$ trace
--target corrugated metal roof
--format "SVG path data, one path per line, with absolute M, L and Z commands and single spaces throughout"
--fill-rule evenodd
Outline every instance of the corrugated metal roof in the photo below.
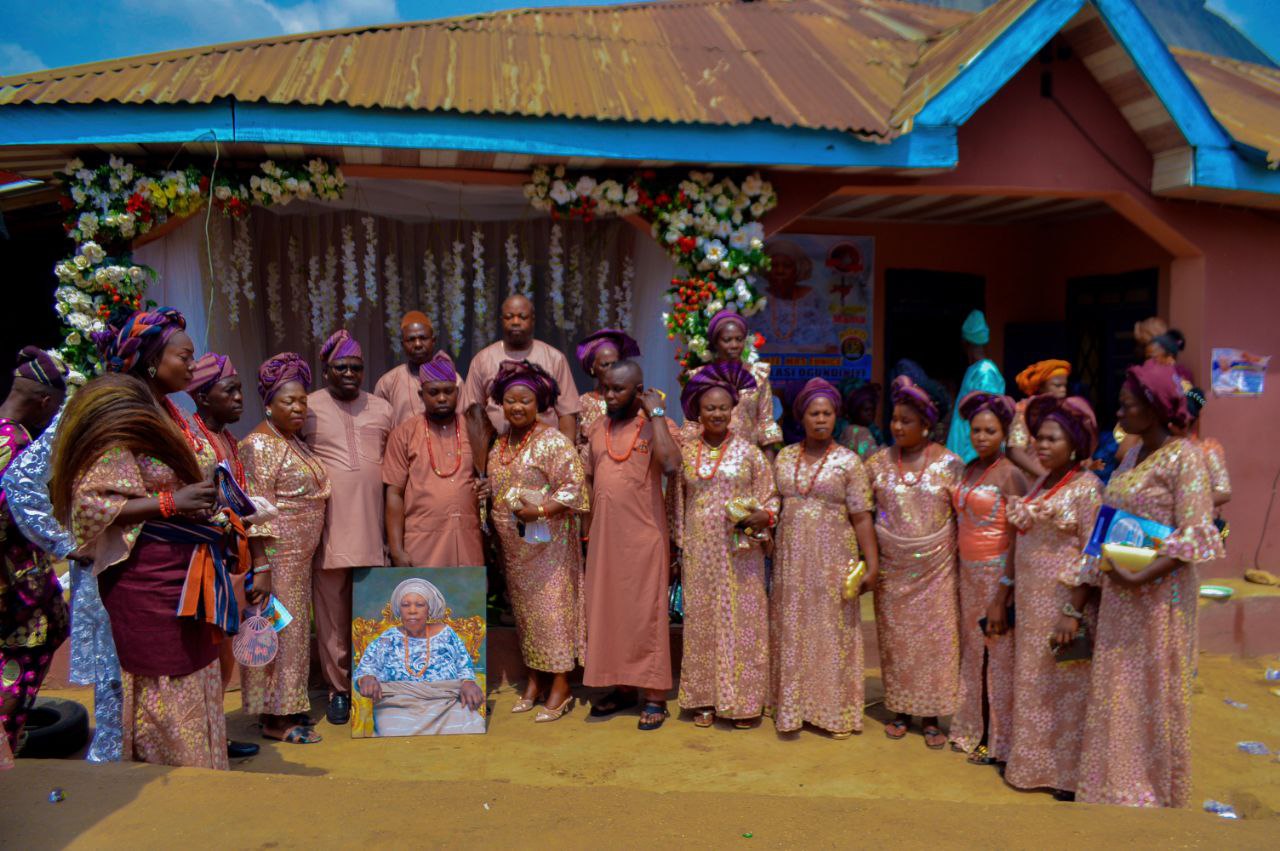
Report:
M 739 125 L 761 120 L 784 126 L 842 130 L 884 139 L 898 134 L 892 119 L 918 59 L 932 41 L 970 19 L 970 14 L 889 0 L 679 0 L 626 6 L 530 10 L 281 37 L 121 59 L 0 79 L 0 103 L 207 103 L 220 98 L 286 104 L 355 106 L 635 121 Z
M 1280 164 L 1280 69 L 1255 64 L 1174 47 L 1173 55 L 1201 93 L 1214 116 L 1237 141 L 1266 152 L 1268 162 L 1273 168 Z

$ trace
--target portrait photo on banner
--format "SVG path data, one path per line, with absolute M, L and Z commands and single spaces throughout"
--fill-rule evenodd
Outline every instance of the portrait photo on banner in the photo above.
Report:
M 871 378 L 873 346 L 874 238 L 867 236 L 844 236 L 787 234 L 767 240 L 765 252 L 770 259 L 770 268 L 765 274 L 766 308 L 753 320 L 753 330 L 766 337 L 760 357 L 771 365 L 771 384 L 788 411 L 795 394 L 810 378 L 823 377 L 846 392 Z
M 415 568 L 379 567 L 354 570 L 352 620 L 353 675 L 351 733 L 354 738 L 486 733 L 486 621 L 487 580 L 484 567 Z

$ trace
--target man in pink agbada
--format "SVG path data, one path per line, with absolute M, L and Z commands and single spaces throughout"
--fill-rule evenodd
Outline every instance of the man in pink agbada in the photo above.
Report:
M 391 404 L 361 389 L 364 367 L 361 347 L 346 330 L 338 330 L 326 342 L 320 351 L 326 386 L 310 394 L 303 438 L 324 465 L 333 484 L 323 534 L 314 562 L 313 601 L 320 666 L 330 692 L 327 716 L 331 724 L 344 725 L 349 721 L 351 677 L 351 568 L 386 565 L 383 526 L 382 459 L 387 440 L 395 423 Z
M 601 378 L 606 414 L 589 429 L 586 473 L 591 485 L 591 520 L 584 591 L 587 628 L 584 684 L 592 687 L 609 686 L 614 690 L 593 705 L 591 716 L 607 716 L 643 700 L 638 729 L 657 730 L 667 718 L 666 695 L 672 685 L 668 607 L 670 540 L 662 483 L 663 475 L 674 476 L 680 471 L 681 458 L 673 425 L 666 419 L 660 394 L 643 388 L 643 374 L 637 362 L 625 359 L 612 365 Z
M 561 352 L 534 338 L 534 309 L 531 301 L 525 296 L 517 294 L 506 298 L 501 309 L 502 339 L 483 349 L 474 356 L 468 369 L 459 410 L 465 410 L 473 404 L 483 404 L 495 428 L 502 435 L 508 428 L 501 407 L 489 399 L 489 388 L 501 364 L 506 360 L 522 361 L 527 360 L 545 369 L 555 380 L 560 390 L 560 395 L 554 407 L 538 416 L 547 424 L 557 428 L 573 443 L 577 436 L 576 415 L 579 410 L 579 398 L 568 361 Z
M 397 425 L 415 417 L 423 416 L 425 408 L 421 394 L 420 369 L 434 358 L 436 337 L 432 322 L 423 312 L 414 310 L 406 313 L 400 323 L 401 344 L 405 357 L 405 362 L 390 369 L 380 377 L 375 386 L 374 394 L 390 403 L 393 409 L 394 421 Z M 457 382 L 458 390 L 457 398 L 460 403 L 462 383 L 460 377 Z

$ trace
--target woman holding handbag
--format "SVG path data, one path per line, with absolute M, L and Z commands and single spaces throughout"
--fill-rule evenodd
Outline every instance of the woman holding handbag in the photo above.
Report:
M 864 467 L 856 452 L 835 442 L 834 434 L 840 403 L 840 393 L 828 382 L 818 377 L 809 381 L 794 400 L 793 414 L 806 433 L 803 441 L 780 450 L 773 469 L 782 501 L 770 597 L 771 665 L 775 729 L 789 733 L 808 723 L 841 740 L 861 731 L 864 702 L 863 649 L 859 595 L 874 586 L 879 567 L 870 488 Z M 844 592 L 851 571 L 862 568 L 861 577 L 854 576 L 851 596 Z
M 1087 401 L 1078 397 L 1060 399 L 1048 394 L 1032 398 L 1026 409 L 1027 427 L 1035 436 L 1038 461 L 1048 473 L 1039 479 L 1025 498 L 1011 500 L 1008 515 L 1019 533 L 1012 567 L 989 614 L 989 623 L 1002 617 L 1012 589 L 1016 612 L 1012 741 L 1004 777 L 1009 784 L 1021 789 L 1049 788 L 1059 800 L 1072 800 L 1076 787 L 1091 666 L 1087 658 L 1061 662 L 1057 656 L 1074 641 L 1086 641 L 1085 612 L 1092 623 L 1095 608 L 1086 605 L 1091 587 L 1098 583 L 1095 561 L 1084 554 L 1101 502 L 1101 482 L 1084 466 L 1097 446 L 1097 421 Z

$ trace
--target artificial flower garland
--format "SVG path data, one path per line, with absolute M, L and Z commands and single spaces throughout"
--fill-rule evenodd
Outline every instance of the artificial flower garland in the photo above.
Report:
M 211 199 L 215 209 L 234 219 L 243 219 L 252 207 L 281 205 L 296 199 L 334 200 L 341 197 L 346 185 L 340 169 L 319 157 L 304 163 L 278 164 L 268 159 L 251 173 L 192 166 L 149 173 L 113 154 L 104 164 L 90 167 L 77 157 L 56 174 L 67 193 L 62 202 L 69 215 L 64 228 L 77 247 L 74 254 L 56 265 L 54 271 L 60 283 L 55 296 L 55 309 L 63 320 L 63 344 L 54 352 L 68 365 L 70 383 L 76 387 L 104 369 L 94 337 L 101 338 L 130 313 L 143 307 L 147 285 L 155 279 L 154 270 L 132 263 L 129 242 L 172 219 L 197 212 Z M 242 294 L 251 306 L 255 297 L 251 284 L 252 258 L 245 245 L 249 229 L 241 222 L 230 269 L 223 269 L 220 279 L 229 299 L 228 315 L 238 320 L 237 296 Z
M 624 180 L 610 178 L 601 180 L 585 175 L 570 180 L 563 166 L 536 168 L 523 191 L 534 207 L 550 212 L 554 219 L 577 217 L 588 223 L 598 216 L 638 215 L 651 224 L 651 232 L 684 273 L 673 280 L 666 297 L 672 309 L 662 316 L 670 339 L 680 338 L 683 349 L 676 354 L 681 366 L 690 369 L 709 360 L 708 322 L 717 311 L 730 308 L 750 317 L 765 306 L 766 298 L 756 287 L 755 278 L 769 268 L 761 219 L 776 206 L 777 198 L 770 183 L 751 173 L 739 183 L 728 177 L 717 179 L 709 172 L 692 171 L 683 179 L 675 180 L 654 170 L 644 170 Z M 757 335 L 743 354 L 748 361 L 759 358 L 756 350 L 763 341 Z

